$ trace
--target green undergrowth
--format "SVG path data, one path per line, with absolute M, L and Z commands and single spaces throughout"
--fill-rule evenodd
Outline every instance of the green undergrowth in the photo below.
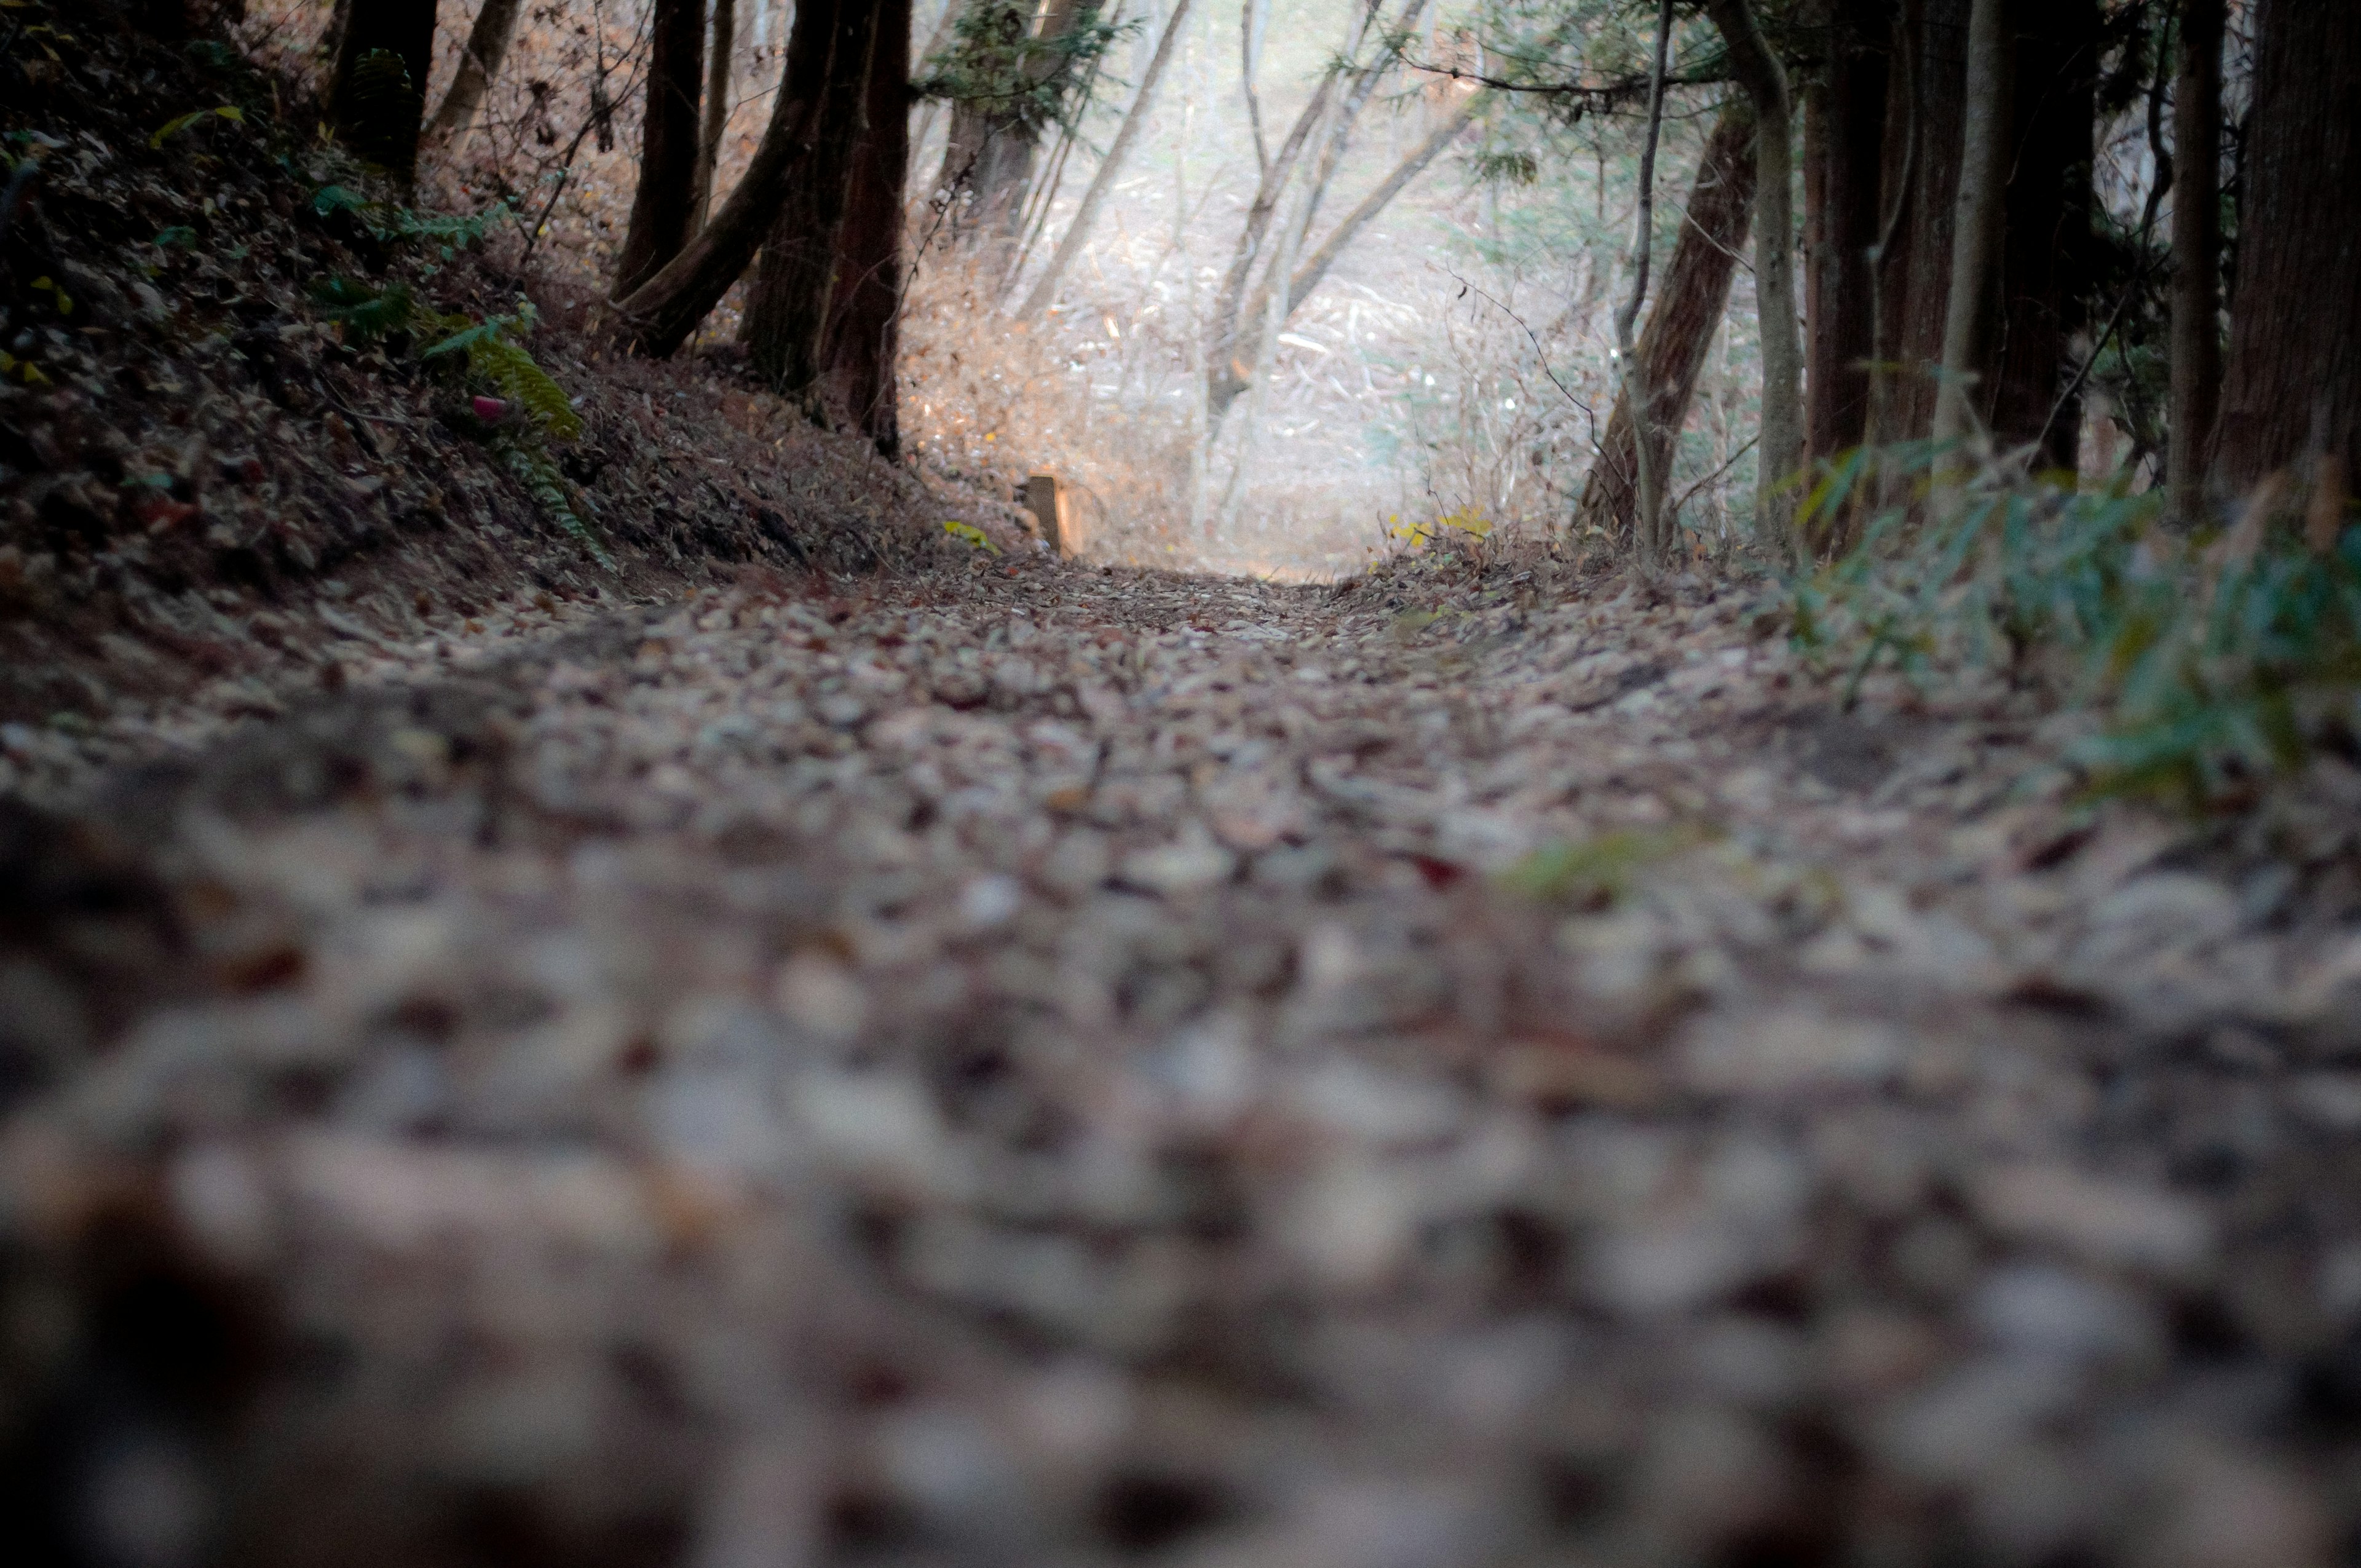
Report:
M 2159 493 L 2132 493 L 2124 479 L 2092 489 L 1988 463 L 1938 498 L 1930 479 L 1940 454 L 1922 444 L 1854 453 L 1833 463 L 1805 505 L 1805 522 L 1843 515 L 1876 469 L 1914 481 L 1907 503 L 1868 510 L 1857 545 L 1817 574 L 1791 584 L 1796 644 L 1845 673 L 1848 706 L 1871 671 L 1889 666 L 1925 685 L 1971 669 L 2048 685 L 2061 700 L 2092 708 L 2101 724 L 2068 760 L 2084 772 L 2092 794 L 2161 795 L 2201 808 L 2236 805 L 2324 751 L 2349 754 L 2361 732 L 2361 530 L 2330 465 L 2306 486 L 2275 476 L 2222 522 L 2187 531 L 2168 522 Z
M 474 424 L 501 464 L 551 518 L 605 567 L 613 568 L 611 555 L 584 517 L 588 502 L 565 477 L 549 451 L 549 443 L 573 440 L 582 434 L 583 423 L 566 390 L 535 361 L 523 344 L 537 321 L 531 301 L 520 298 L 513 313 L 479 317 L 432 309 L 404 282 L 374 287 L 340 275 L 316 280 L 311 291 L 314 302 L 341 327 L 347 343 L 412 348 L 421 366 L 444 374 L 477 393 Z

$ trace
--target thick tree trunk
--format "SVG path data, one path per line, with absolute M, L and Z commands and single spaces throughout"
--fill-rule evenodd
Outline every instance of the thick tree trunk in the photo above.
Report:
M 2099 22 L 2098 0 L 2010 0 L 2008 10 L 2014 34 L 2013 132 L 2006 154 L 2005 231 L 2001 252 L 2001 338 L 1989 400 L 1982 400 L 1998 448 L 2010 451 L 2031 447 L 2036 468 L 2071 472 L 2076 464 L 2081 422 L 2080 396 L 2065 397 L 2077 370 L 2074 339 L 2087 323 L 2085 271 L 2094 199 L 2092 175 Z
M 612 292 L 625 297 L 680 254 L 695 229 L 697 171 L 705 18 L 703 0 L 655 0 L 638 182 Z
M 653 277 L 616 304 L 625 340 L 634 353 L 662 358 L 676 351 L 746 269 L 792 191 L 808 184 L 821 158 L 825 111 L 839 108 L 856 115 L 875 25 L 875 6 L 859 0 L 804 0 L 797 5 L 782 75 L 763 139 L 727 201 L 685 250 Z M 846 95 L 840 79 L 849 72 L 852 85 Z
M 371 0 L 351 5 L 338 38 L 330 94 L 331 118 L 355 151 L 407 181 L 414 170 L 417 145 L 423 119 L 423 94 L 432 65 L 436 6 L 434 0 Z M 381 52 L 399 58 L 402 69 L 399 73 L 379 69 L 368 57 Z
M 1892 353 L 1883 356 L 1894 366 L 1887 441 L 1923 440 L 1931 429 L 1943 341 L 1955 226 L 1966 73 L 1966 43 L 1971 0 L 1919 0 L 1911 76 L 1916 128 L 1906 216 L 1891 308 Z
M 765 236 L 748 294 L 743 336 L 757 373 L 779 392 L 797 399 L 812 396 L 822 367 L 821 350 L 835 280 L 835 262 L 851 184 L 855 151 L 865 129 L 872 63 L 884 8 L 873 0 L 837 0 L 836 37 L 807 152 L 784 190 L 782 202 Z
M 522 0 L 486 0 L 473 24 L 454 80 L 434 114 L 430 127 L 434 134 L 445 137 L 458 136 L 468 129 L 492 82 L 496 81 L 513 37 Z
M 857 146 L 840 239 L 823 356 L 823 401 L 832 421 L 867 435 L 888 458 L 898 453 L 896 377 L 899 316 L 905 281 L 903 192 L 907 175 L 912 0 L 877 0 L 877 34 L 870 64 L 863 133 Z
M 1146 69 L 1133 104 L 1050 259 L 1016 314 L 1019 320 L 1036 319 L 1047 311 L 1055 298 L 1057 286 L 1087 239 L 1098 214 L 1149 117 L 1158 86 L 1182 35 L 1193 0 L 1176 0 L 1161 37 Z
M 1754 115 L 1749 101 L 1735 96 L 1722 110 L 1711 132 L 1688 199 L 1686 214 L 1654 308 L 1634 350 L 1643 383 L 1651 389 L 1648 463 L 1660 483 L 1670 475 L 1675 448 L 1717 328 L 1724 318 L 1737 258 L 1750 230 L 1755 192 Z M 1630 398 L 1619 394 L 1575 513 L 1577 533 L 1596 527 L 1618 541 L 1631 538 L 1636 528 L 1639 477 Z
M 2012 56 L 2006 25 L 2006 0 L 1974 0 L 1970 24 L 1959 180 L 1941 356 L 1941 377 L 1931 433 L 1938 444 L 1965 441 L 1978 429 L 1978 394 L 1987 382 L 1996 340 L 1998 277 L 2004 227 Z
M 1749 0 L 1706 0 L 1707 9 L 1729 48 L 1731 69 L 1753 103 L 1756 113 L 1755 274 L 1763 369 L 1756 522 L 1762 543 L 1784 553 L 1795 544 L 1790 525 L 1798 500 L 1792 482 L 1803 462 L 1802 359 L 1794 280 L 1791 178 L 1791 102 L 1784 69 L 1765 42 Z
M 2173 194 L 2168 491 L 2174 514 L 2185 523 L 2195 523 L 2204 510 L 2204 465 L 2212 439 L 2220 389 L 2220 159 L 2221 57 L 2225 20 L 2224 0 L 2181 0 L 2173 126 Z
M 1874 357 L 1872 258 L 1881 226 L 1880 170 L 1885 133 L 1891 26 L 1891 0 L 1838 0 L 1831 9 L 1827 78 L 1806 97 L 1806 445 L 1811 459 L 1825 462 L 1866 439 L 1870 396 L 1870 361 Z
M 707 66 L 708 72 L 698 147 L 693 222 L 701 227 L 709 214 L 721 146 L 729 123 L 736 34 L 735 0 L 713 0 Z
M 2251 128 L 2246 143 L 2237 275 L 2217 442 L 2218 478 L 2235 493 L 2306 455 L 2337 458 L 2346 475 L 2361 474 L 2361 225 L 2353 221 L 2353 196 L 2361 187 L 2361 6 L 2336 0 L 2262 0 L 2257 15 Z

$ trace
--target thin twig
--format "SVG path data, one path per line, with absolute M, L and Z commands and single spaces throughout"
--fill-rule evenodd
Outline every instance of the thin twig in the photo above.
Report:
M 1499 309 L 1522 329 L 1535 348 L 1543 373 L 1571 404 L 1585 412 L 1591 427 L 1591 442 L 1595 453 L 1603 450 L 1599 442 L 1596 416 L 1593 408 L 1574 394 L 1556 375 L 1549 364 L 1546 352 L 1533 329 L 1521 315 L 1504 302 L 1458 274 L 1446 269 L 1449 275 L 1462 283 L 1463 289 L 1473 292 Z
M 1672 505 L 1671 515 L 1676 518 L 1681 510 L 1698 492 L 1728 472 L 1732 466 L 1758 444 L 1761 435 L 1758 429 L 1757 433 L 1739 447 L 1717 468 L 1695 483 Z

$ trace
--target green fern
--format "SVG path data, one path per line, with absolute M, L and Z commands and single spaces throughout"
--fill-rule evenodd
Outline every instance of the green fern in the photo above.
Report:
M 491 317 L 457 330 L 423 352 L 425 359 L 463 353 L 470 370 L 519 406 L 541 430 L 556 440 L 578 438 L 584 427 L 566 393 L 510 334 L 530 330 L 534 319 L 529 302 L 522 302 L 518 313 Z
M 426 313 L 422 313 L 411 289 L 398 282 L 379 291 L 346 277 L 332 277 L 314 282 L 310 291 L 325 314 L 344 327 L 348 341 L 371 344 L 412 329 Z
M 521 301 L 516 313 L 478 320 L 439 313 L 421 304 L 409 286 L 396 283 L 379 290 L 343 276 L 316 280 L 309 291 L 326 315 L 342 325 L 348 342 L 374 344 L 404 333 L 440 336 L 418 355 L 423 361 L 454 361 L 464 366 L 466 374 L 513 403 L 526 417 L 522 428 L 496 433 L 492 443 L 500 461 L 560 527 L 583 543 L 601 565 L 612 569 L 613 560 L 579 515 L 568 487 L 543 446 L 544 441 L 577 439 L 585 427 L 567 393 L 511 335 L 530 332 L 537 320 L 530 302 Z
M 535 444 L 506 433 L 494 436 L 491 445 L 506 469 L 525 488 L 544 511 L 571 536 L 583 545 L 601 566 L 613 571 L 616 563 L 600 540 L 576 510 L 570 488 L 546 452 Z

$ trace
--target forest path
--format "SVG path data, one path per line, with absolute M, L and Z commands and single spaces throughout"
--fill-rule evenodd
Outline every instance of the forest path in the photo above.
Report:
M 2361 1512 L 2361 1341 L 2337 1337 L 2361 1300 L 2361 1034 L 2339 1002 L 2361 949 L 2284 919 L 2285 880 L 2213 865 L 2193 830 L 2126 808 L 2078 812 L 2034 766 L 2042 723 L 2004 692 L 1845 712 L 1742 594 L 1407 608 L 1353 591 L 998 565 L 827 599 L 731 589 L 547 643 L 397 649 L 338 698 L 116 787 L 110 811 L 149 830 L 194 949 L 113 1048 L 19 1112 L 0 1148 L 16 1182 L 67 1210 L 109 1164 L 158 1149 L 171 1222 L 215 1267 L 261 1281 L 306 1350 L 274 1371 L 258 1527 L 400 1552 L 497 1493 L 508 1524 L 556 1541 L 693 1539 L 700 1562 L 1089 1563 L 1172 1545 L 1200 1563 L 1349 1568 L 1501 1562 L 1916 1561 L 1964 1538 L 1994 1561 L 2059 1560 L 2097 1540 L 2154 1563 L 2312 1563 Z

